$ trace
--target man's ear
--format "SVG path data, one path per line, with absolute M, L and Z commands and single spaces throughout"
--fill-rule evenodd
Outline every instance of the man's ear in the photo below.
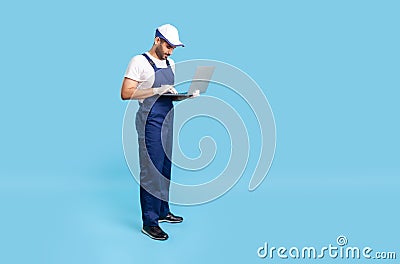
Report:
M 160 37 L 155 37 L 154 42 L 155 46 L 156 45 L 160 44 L 161 40 Z

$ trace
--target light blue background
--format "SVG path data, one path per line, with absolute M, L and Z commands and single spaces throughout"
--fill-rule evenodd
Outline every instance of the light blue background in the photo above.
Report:
M 202 1 L 195 3 L 184 1 L 143 2 L 125 1 L 38 1 L 4 2 L 0 4 L 1 133 L 0 200 L 0 263 L 272 263 L 280 260 L 258 259 L 256 250 L 266 242 L 273 246 L 323 246 L 334 244 L 338 235 L 346 235 L 351 246 L 369 246 L 378 251 L 395 251 L 400 258 L 398 227 L 399 218 L 398 208 L 400 175 L 399 154 L 399 137 L 400 39 L 398 34 L 400 5 L 398 1 L 255 1 L 236 2 Z M 200 206 L 173 206 L 173 211 L 186 217 L 182 225 L 162 225 L 171 236 L 168 242 L 156 242 L 139 233 L 141 226 L 137 184 L 130 175 L 124 160 L 121 142 L 121 128 L 126 103 L 120 100 L 119 93 L 124 71 L 131 57 L 150 48 L 155 28 L 162 23 L 171 23 L 177 26 L 187 47 L 176 49 L 173 57 L 177 62 L 196 58 L 220 60 L 235 65 L 251 76 L 264 91 L 274 112 L 277 129 L 277 149 L 272 168 L 262 185 L 254 192 L 246 191 L 250 177 L 243 177 L 233 189 L 216 201 Z M 309 260 L 288 260 L 294 263 L 313 262 Z M 348 262 L 326 258 L 324 262 Z

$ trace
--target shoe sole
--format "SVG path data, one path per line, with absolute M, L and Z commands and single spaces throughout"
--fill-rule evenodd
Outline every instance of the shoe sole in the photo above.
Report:
M 155 240 L 158 240 L 163 241 L 168 239 L 168 237 L 166 238 L 157 238 L 153 236 L 147 232 L 142 228 L 141 231 L 143 233 L 151 238 Z
M 183 221 L 184 220 L 180 221 L 176 221 L 162 220 L 158 220 L 159 223 L 167 222 L 170 223 L 182 223 Z

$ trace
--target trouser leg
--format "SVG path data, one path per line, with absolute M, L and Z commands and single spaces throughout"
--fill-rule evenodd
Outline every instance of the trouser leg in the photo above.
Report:
M 165 181 L 162 181 L 161 192 L 162 198 L 160 212 L 160 217 L 165 217 L 170 211 L 169 205 L 168 200 L 169 202 L 169 192 L 171 176 L 171 166 L 172 164 L 170 159 L 172 158 L 173 133 L 173 111 L 172 109 L 164 121 L 165 125 L 162 130 L 162 140 L 164 148 L 165 154 L 165 158 L 163 164 L 162 173 L 166 179 Z
M 160 214 L 161 200 L 156 197 L 161 197 L 160 188 L 160 182 L 157 175 L 158 173 L 156 168 L 153 164 L 148 153 L 144 139 L 139 140 L 139 151 L 141 171 L 140 172 L 140 199 L 142 214 L 143 225 L 150 226 L 158 226 L 158 219 Z

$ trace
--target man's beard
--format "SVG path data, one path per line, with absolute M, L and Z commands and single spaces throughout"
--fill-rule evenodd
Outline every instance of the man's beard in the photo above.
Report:
M 164 55 L 166 54 L 162 52 L 162 48 L 163 47 L 159 46 L 157 48 L 156 46 L 155 52 L 159 59 L 161 60 L 165 60 L 167 56 L 168 55 Z

